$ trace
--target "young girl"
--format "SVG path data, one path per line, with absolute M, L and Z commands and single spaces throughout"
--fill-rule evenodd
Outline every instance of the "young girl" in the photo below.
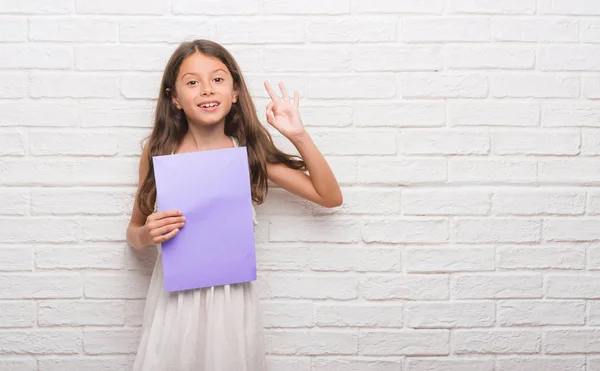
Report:
M 259 204 L 263 202 L 267 193 L 268 180 L 299 196 L 326 207 L 336 207 L 342 204 L 342 194 L 332 171 L 304 128 L 298 111 L 299 97 L 295 91 L 292 103 L 284 85 L 280 83 L 280 98 L 266 81 L 265 87 L 272 100 L 266 107 L 266 120 L 296 146 L 301 158 L 283 153 L 274 146 L 271 136 L 258 119 L 254 105 L 239 67 L 230 53 L 219 44 L 204 40 L 182 43 L 169 60 L 163 75 L 157 105 L 153 131 L 141 156 L 139 172 L 140 182 L 130 223 L 127 229 L 127 241 L 136 249 L 140 250 L 166 241 L 174 237 L 185 224 L 185 216 L 178 210 L 156 211 L 156 188 L 151 156 L 165 155 L 243 146 L 247 146 L 253 203 Z M 256 291 L 253 282 L 177 292 L 165 292 L 163 286 L 162 263 L 159 255 L 154 269 L 147 297 L 140 344 L 134 364 L 135 371 L 261 371 L 266 369 L 261 313 Z

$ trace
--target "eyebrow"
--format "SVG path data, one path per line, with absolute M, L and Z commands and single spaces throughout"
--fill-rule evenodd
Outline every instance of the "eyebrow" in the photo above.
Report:
M 186 75 L 190 74 L 192 75 L 196 75 L 196 73 L 195 72 L 189 72 L 182 75 L 182 80 Z M 214 73 L 219 71 L 223 71 L 223 72 L 227 73 L 224 69 L 220 68 L 218 69 L 217 69 L 211 72 L 212 73 Z

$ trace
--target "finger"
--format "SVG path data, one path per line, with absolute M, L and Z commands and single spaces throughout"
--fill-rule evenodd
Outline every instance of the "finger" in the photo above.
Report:
M 275 102 L 271 101 L 266 107 L 266 112 L 268 113 L 272 111 L 273 111 L 274 108 L 276 104 Z
M 178 233 L 179 233 L 179 229 L 175 229 L 168 233 L 169 234 L 162 235 L 153 239 L 154 244 L 159 244 L 171 239 L 172 238 Z
M 159 237 L 166 234 L 170 233 L 171 231 L 175 229 L 179 229 L 183 227 L 185 223 L 174 223 L 176 224 L 171 224 L 155 229 L 151 230 L 150 235 L 154 237 Z
M 295 105 L 298 109 L 299 105 L 299 99 L 300 101 L 299 93 L 298 91 L 294 91 L 294 99 Z
M 163 211 L 152 214 L 152 219 L 157 220 L 163 219 L 168 217 L 172 217 L 181 216 L 182 212 L 179 210 L 165 210 L 167 211 Z
M 185 223 L 186 219 L 186 218 L 182 216 L 183 217 L 170 217 L 158 220 L 155 220 L 149 223 L 148 224 L 148 228 L 151 230 L 157 229 L 167 225 L 172 224 Z
M 271 99 L 275 102 L 281 101 L 280 100 L 280 99 L 274 91 L 268 81 L 265 81 L 264 85 Z
M 274 125 L 275 120 L 273 116 L 272 117 L 272 113 L 268 112 L 266 114 L 266 119 L 269 124 Z
M 280 82 L 279 85 L 279 87 L 282 93 L 283 101 L 286 103 L 290 103 L 290 99 L 287 91 L 283 82 Z

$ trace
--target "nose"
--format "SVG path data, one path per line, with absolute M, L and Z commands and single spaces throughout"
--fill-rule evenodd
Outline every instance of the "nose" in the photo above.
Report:
M 212 94 L 212 88 L 211 84 L 203 84 L 202 93 L 202 95 L 208 95 Z

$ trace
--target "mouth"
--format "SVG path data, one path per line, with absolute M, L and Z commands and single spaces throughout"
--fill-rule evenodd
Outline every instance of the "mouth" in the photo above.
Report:
M 220 102 L 216 101 L 207 101 L 209 102 L 205 102 L 198 104 L 198 107 L 203 110 L 208 111 L 215 111 L 220 104 Z

